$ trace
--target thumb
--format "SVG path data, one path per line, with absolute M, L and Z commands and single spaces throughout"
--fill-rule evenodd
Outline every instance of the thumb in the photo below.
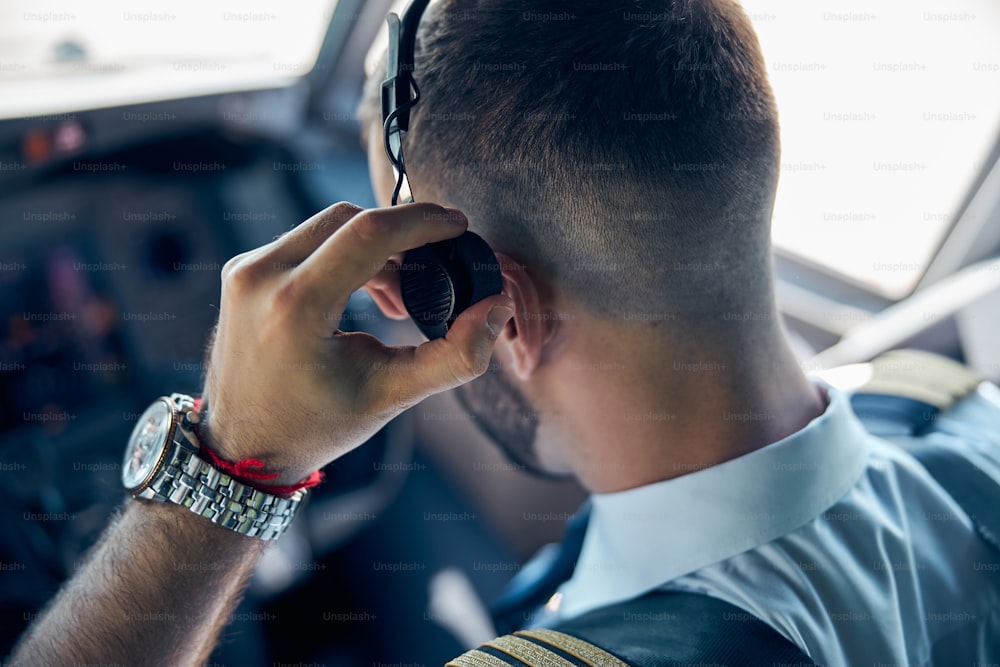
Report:
M 488 368 L 496 339 L 514 314 L 512 298 L 502 294 L 486 298 L 463 311 L 457 318 L 445 337 L 424 343 L 415 350 L 415 363 L 419 378 L 417 384 L 423 388 L 425 396 L 447 390 L 468 382 L 483 374 Z

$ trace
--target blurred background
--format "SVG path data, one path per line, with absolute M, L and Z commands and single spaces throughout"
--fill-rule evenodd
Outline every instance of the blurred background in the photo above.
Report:
M 355 111 L 374 39 L 382 35 L 391 0 L 325 0 L 309 3 L 240 2 L 79 3 L 0 0 L 0 616 L 0 656 L 8 653 L 17 637 L 74 569 L 124 498 L 119 479 L 123 446 L 139 414 L 159 394 L 200 391 L 205 340 L 217 314 L 220 266 L 231 256 L 262 244 L 336 200 L 374 205 Z M 744 0 L 761 39 L 782 117 L 782 173 L 773 229 L 779 301 L 805 369 L 812 371 L 868 360 L 885 350 L 905 345 L 934 350 L 964 361 L 994 380 L 1000 377 L 1000 167 L 1000 6 L 988 0 L 937 2 Z M 268 665 L 275 661 L 346 665 L 385 663 L 436 664 L 489 637 L 483 607 L 541 544 L 561 538 L 563 523 L 585 496 L 575 484 L 536 480 L 499 456 L 447 395 L 430 399 L 386 427 L 371 443 L 336 462 L 294 528 L 264 560 L 213 661 L 216 665 Z M 340 328 L 369 331 L 395 344 L 420 340 L 411 324 L 388 322 L 361 292 L 353 298 Z

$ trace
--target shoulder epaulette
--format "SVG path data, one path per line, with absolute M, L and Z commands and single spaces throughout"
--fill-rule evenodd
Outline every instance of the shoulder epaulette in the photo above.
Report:
M 520 631 L 499 637 L 478 647 L 447 663 L 446 667 L 525 667 L 578 667 L 582 664 L 594 667 L 631 667 L 627 663 L 596 645 L 574 636 L 550 629 L 534 629 Z
M 872 361 L 873 376 L 857 393 L 898 396 L 920 401 L 945 411 L 957 401 L 973 392 L 982 381 L 971 369 L 949 358 L 922 350 L 905 349 L 889 351 Z
M 550 629 L 526 629 L 492 640 L 448 663 L 448 667 L 660 667 L 700 664 L 716 664 L 734 667 L 785 664 L 815 667 L 815 663 L 794 644 L 758 618 L 731 604 L 706 595 L 673 591 L 655 591 L 644 596 L 598 609 L 560 623 Z

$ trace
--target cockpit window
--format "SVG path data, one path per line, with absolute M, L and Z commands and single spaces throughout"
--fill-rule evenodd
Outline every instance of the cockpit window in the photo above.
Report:
M 0 0 L 0 118 L 53 114 L 246 88 L 287 77 L 297 77 L 312 70 L 336 0 L 318 0 L 304 3 L 261 0 L 210 2 L 199 0 L 175 0 L 169 3 L 139 3 L 116 0 L 87 3 L 69 3 L 52 0 Z
M 773 239 L 778 247 L 860 281 L 887 296 L 897 298 L 909 292 L 926 269 L 1000 135 L 1000 5 L 993 0 L 807 2 L 792 0 L 744 0 L 743 4 L 758 32 L 776 95 L 782 128 L 782 172 L 773 224 Z

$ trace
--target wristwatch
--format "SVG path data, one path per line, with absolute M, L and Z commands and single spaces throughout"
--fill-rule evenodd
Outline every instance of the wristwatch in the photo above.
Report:
M 126 490 L 136 498 L 179 504 L 221 526 L 246 536 L 267 540 L 277 539 L 290 524 L 308 490 L 300 490 L 287 497 L 273 495 L 242 483 L 198 456 L 200 445 L 194 426 L 201 420 L 195 409 L 195 399 L 187 395 L 175 393 L 158 399 L 142 414 L 129 439 L 122 466 L 122 480 Z

